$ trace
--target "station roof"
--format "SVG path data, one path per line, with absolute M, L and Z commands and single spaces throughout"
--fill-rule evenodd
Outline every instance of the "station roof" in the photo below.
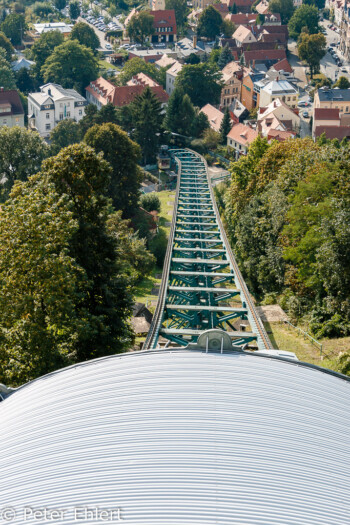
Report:
M 16 516 L 11 524 L 24 524 L 23 507 L 65 509 L 60 525 L 76 524 L 73 508 L 87 506 L 106 510 L 120 508 L 123 522 L 133 525 L 187 525 L 191 524 L 248 525 L 344 525 L 345 516 L 349 515 L 350 459 L 349 381 L 300 362 L 245 353 L 222 353 L 170 349 L 117 355 L 80 364 L 48 375 L 23 386 L 0 402 L 0 469 L 2 476 L 0 499 L 2 505 L 15 508 Z M 87 522 L 96 525 L 102 521 L 91 519 Z

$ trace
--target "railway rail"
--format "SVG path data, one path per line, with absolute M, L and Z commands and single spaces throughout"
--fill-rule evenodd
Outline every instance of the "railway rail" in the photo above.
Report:
M 205 160 L 197 153 L 187 149 L 172 149 L 171 154 L 177 166 L 178 177 L 171 230 L 163 270 L 163 275 L 157 304 L 151 327 L 143 347 L 145 349 L 153 349 L 158 347 L 161 341 L 167 340 L 167 345 L 185 346 L 196 342 L 202 333 L 212 329 L 220 329 L 226 332 L 225 337 L 229 336 L 234 346 L 240 348 L 254 347 L 260 350 L 267 350 L 273 348 L 251 298 L 235 259 L 222 224 L 209 178 Z

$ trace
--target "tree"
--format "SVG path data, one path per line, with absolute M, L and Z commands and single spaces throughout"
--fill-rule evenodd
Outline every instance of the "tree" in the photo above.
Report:
M 70 17 L 72 20 L 76 20 L 80 15 L 80 6 L 78 1 L 76 0 L 69 3 L 69 11 Z
M 31 92 L 35 91 L 36 85 L 36 83 L 33 77 L 30 73 L 30 71 L 26 68 L 22 68 L 17 72 L 15 74 L 15 80 L 18 90 L 27 95 L 30 91 Z
M 299 6 L 295 11 L 288 24 L 289 33 L 292 38 L 297 39 L 302 32 L 303 28 L 307 28 L 310 35 L 318 33 L 318 10 L 315 6 L 305 5 L 306 4 Z
M 35 64 L 32 68 L 35 76 L 39 82 L 42 82 L 43 80 L 41 73 L 41 69 L 47 59 L 53 52 L 53 50 L 64 42 L 64 38 L 62 34 L 58 31 L 48 31 L 50 32 L 43 33 L 38 40 L 36 40 L 32 48 L 32 54 Z
M 337 81 L 334 85 L 333 87 L 337 87 L 341 89 L 346 89 L 350 88 L 350 84 L 349 80 L 345 77 L 344 76 L 340 76 Z
M 231 13 L 233 14 L 237 14 L 237 6 L 235 2 L 234 2 L 231 9 Z
M 225 110 L 223 119 L 221 123 L 220 129 L 221 143 L 226 145 L 227 141 L 227 136 L 231 129 L 231 122 L 230 113 L 228 107 L 226 107 Z
M 32 8 L 34 14 L 39 17 L 42 18 L 46 17 L 51 13 L 53 12 L 53 8 L 51 4 L 47 2 L 43 2 L 37 1 L 39 2 L 35 2 Z
M 142 94 L 136 97 L 131 105 L 134 129 L 132 135 L 134 139 L 141 147 L 144 165 L 155 159 L 159 144 L 162 131 L 162 126 L 163 118 L 161 105 L 158 99 L 153 93 L 149 87 L 146 87 Z M 195 66 L 187 66 L 191 67 Z
M 54 4 L 57 10 L 61 11 L 65 8 L 67 3 L 66 0 L 54 0 Z
M 186 0 L 166 0 L 165 5 L 166 9 L 172 9 L 175 11 L 175 15 L 177 26 L 178 27 L 183 28 L 187 19 L 187 10 L 188 12 L 187 4 Z
M 74 305 L 80 300 L 84 281 L 84 271 L 76 265 L 69 253 L 69 241 L 77 232 L 77 221 L 73 220 L 70 202 L 65 195 L 61 196 L 57 194 L 52 184 L 18 184 L 13 189 L 10 199 L 0 209 L 0 242 L 2 247 L 0 256 L 0 380 L 15 386 L 74 362 L 74 342 L 79 336 L 79 332 L 85 329 L 84 317 L 77 319 Z
M 131 304 L 131 296 L 127 277 L 120 271 L 117 256 L 116 238 L 110 235 L 107 222 L 110 208 L 107 194 L 110 181 L 111 169 L 107 162 L 91 148 L 85 144 L 76 144 L 63 149 L 56 157 L 52 157 L 43 162 L 42 171 L 38 176 L 46 184 L 52 183 L 57 194 L 62 197 L 66 195 L 70 202 L 72 217 L 78 224 L 78 229 L 69 242 L 69 254 L 80 268 L 84 269 L 84 285 L 81 290 L 80 300 L 75 306 L 77 322 L 82 329 L 78 338 L 74 343 L 74 358 L 77 362 L 122 351 L 129 346 L 132 339 L 132 333 L 129 323 Z
M 118 126 L 111 123 L 107 123 L 102 125 L 96 125 L 91 128 L 84 137 L 84 141 L 90 146 L 94 148 L 97 153 L 102 152 L 105 158 L 111 166 L 112 171 L 107 193 L 112 200 L 113 205 L 116 210 L 121 210 L 124 217 L 130 217 L 137 206 L 139 197 L 139 190 L 141 179 L 141 172 L 138 164 L 141 154 L 141 150 L 139 146 L 128 137 L 127 133 Z
M 281 17 L 282 24 L 287 24 L 290 19 L 292 16 L 294 11 L 293 0 L 270 0 L 269 5 L 269 12 L 274 13 L 278 13 L 282 16 Z
M 259 26 L 263 25 L 265 22 L 265 15 L 263 14 L 258 14 L 258 15 L 256 19 L 256 25 Z
M 326 39 L 323 34 L 319 33 L 310 35 L 306 33 L 301 33 L 298 43 L 298 54 L 300 59 L 306 61 L 310 69 L 310 75 L 313 79 L 313 74 L 319 72 L 320 62 L 321 58 L 326 54 Z
M 203 142 L 206 148 L 211 149 L 216 149 L 221 139 L 220 134 L 211 128 L 209 127 L 204 131 L 203 136 Z
M 199 108 L 195 108 L 195 117 L 192 124 L 191 128 L 191 132 L 192 136 L 197 138 L 202 137 L 202 136 L 205 131 L 205 130 L 209 128 L 209 121 L 207 115 L 199 110 Z
M 51 131 L 50 136 L 50 149 L 52 154 L 54 155 L 58 154 L 60 150 L 70 145 L 80 142 L 81 138 L 80 128 L 78 123 L 71 119 L 64 119 L 58 123 L 56 127 Z
M 223 48 L 218 61 L 218 66 L 221 70 L 229 63 L 233 60 L 233 57 L 230 49 L 228 44 L 226 44 L 224 48 Z
M 187 57 L 185 59 L 185 63 L 188 64 L 198 64 L 200 63 L 200 59 L 198 55 L 199 54 L 192 53 Z
M 192 126 L 195 115 L 195 110 L 188 95 L 185 95 L 181 89 L 175 88 L 170 97 L 168 103 L 166 115 L 164 123 L 165 128 L 172 132 L 187 136 L 191 135 Z
M 51 55 L 46 61 L 42 69 L 43 76 L 45 82 L 55 82 L 60 84 L 66 88 L 75 88 L 82 94 L 89 84 L 91 80 L 96 79 L 98 75 L 98 62 L 91 49 L 81 45 L 75 40 L 68 40 L 56 47 Z
M 149 212 L 156 211 L 160 214 L 161 208 L 161 202 L 159 198 L 156 193 L 148 193 L 142 195 L 140 200 L 140 204 L 142 208 Z
M 146 74 L 158 83 L 160 79 L 160 74 L 155 65 L 151 63 L 147 62 L 137 56 L 126 62 L 120 75 L 118 75 L 118 85 L 125 85 L 132 77 L 141 72 Z
M 144 10 L 134 15 L 131 19 L 127 26 L 127 31 L 128 35 L 132 41 L 143 44 L 146 38 L 153 34 L 154 30 L 153 26 L 154 18 L 150 11 Z
M 23 35 L 26 29 L 27 29 L 27 25 L 23 14 L 11 13 L 6 17 L 4 21 L 1 25 L 1 29 L 4 34 L 9 38 L 13 46 L 22 44 Z
M 121 119 L 120 119 L 116 109 L 112 103 L 108 103 L 99 110 L 97 108 L 94 104 L 89 104 L 85 109 L 85 114 L 83 118 L 79 121 L 79 127 L 81 132 L 81 136 L 84 136 L 88 130 L 96 124 L 100 124 L 109 123 L 119 124 Z
M 221 72 L 216 67 L 203 63 L 195 65 L 185 65 L 177 76 L 175 86 L 183 90 L 184 94 L 188 94 L 193 104 L 201 108 L 208 103 L 215 105 L 219 103 L 222 85 Z
M 71 40 L 77 40 L 80 44 L 92 49 L 94 53 L 100 47 L 100 43 L 99 39 L 94 30 L 94 29 L 87 24 L 83 22 L 77 22 L 74 26 L 71 32 L 70 37 Z
M 9 63 L 7 61 L 2 55 L 0 52 L 0 86 L 4 88 L 5 89 L 16 89 L 15 79 L 14 74 Z M 5 51 L 3 54 L 5 55 Z
M 45 142 L 38 133 L 18 127 L 9 128 L 5 127 L 0 127 L 0 177 L 1 199 L 4 200 L 7 198 L 15 180 L 25 181 L 40 170 L 41 164 L 43 160 L 48 154 L 48 148 Z
M 319 9 L 319 10 L 324 9 L 325 5 L 325 0 L 303 0 L 303 3 L 307 5 L 313 5 Z M 325 13 L 323 13 L 323 14 L 326 19 L 325 14 Z
M 5 34 L 0 32 L 0 48 L 2 48 L 5 52 L 5 56 L 6 60 L 10 62 L 12 58 L 12 56 L 15 50 L 14 49 L 10 41 Z
M 206 7 L 199 18 L 198 23 L 197 31 L 198 35 L 214 40 L 216 36 L 220 34 L 222 23 L 222 18 L 219 12 L 215 8 L 211 6 Z
M 229 20 L 223 20 L 222 23 L 221 27 L 221 31 L 223 34 L 225 38 L 231 38 L 236 29 L 236 27 L 234 23 Z

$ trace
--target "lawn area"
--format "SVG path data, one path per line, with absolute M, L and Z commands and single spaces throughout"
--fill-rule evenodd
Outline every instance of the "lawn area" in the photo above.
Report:
M 162 268 L 156 267 L 149 276 L 143 279 L 135 289 L 135 301 L 143 303 L 147 305 L 151 311 L 154 311 L 158 296 L 155 292 L 155 288 L 159 288 L 161 281 Z M 165 224 L 171 222 L 172 216 L 173 205 L 168 203 L 174 202 L 175 195 L 175 191 L 164 191 L 156 193 L 161 202 L 161 211 L 159 215 L 159 227 L 165 231 L 168 238 L 170 231 L 170 227 Z
M 320 350 L 309 341 L 295 331 L 297 330 L 280 323 L 265 323 L 265 327 L 267 331 L 274 348 L 281 349 L 295 353 L 300 361 L 304 361 L 310 363 L 337 371 L 337 357 L 340 352 L 350 352 L 350 337 L 346 337 L 337 339 L 324 339 L 319 341 L 323 346 L 323 356 L 320 355 Z
M 105 70 L 113 69 L 118 70 L 118 67 L 114 66 L 116 65 L 111 64 L 105 60 L 99 60 L 99 66 L 100 70 L 106 69 Z

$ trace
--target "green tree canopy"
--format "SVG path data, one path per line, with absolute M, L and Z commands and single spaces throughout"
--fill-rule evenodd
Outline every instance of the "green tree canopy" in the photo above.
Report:
M 111 176 L 108 189 L 108 195 L 111 199 L 116 210 L 121 210 L 124 217 L 130 217 L 137 206 L 139 195 L 139 189 L 142 177 L 138 164 L 141 154 L 140 147 L 128 137 L 127 133 L 118 126 L 111 123 L 96 125 L 89 129 L 83 140 L 90 146 L 94 148 L 97 153 L 102 152 L 105 158 L 112 168 Z
M 146 74 L 150 77 L 157 82 L 160 82 L 160 73 L 154 64 L 147 62 L 137 56 L 126 62 L 120 75 L 118 75 L 118 85 L 125 85 L 132 77 L 141 72 Z
M 77 40 L 80 44 L 92 49 L 94 53 L 100 47 L 100 43 L 99 39 L 94 30 L 94 29 L 84 22 L 77 22 L 74 26 L 71 32 L 70 37 L 71 40 Z
M 188 11 L 187 4 L 186 0 L 166 0 L 165 5 L 166 9 L 172 9 L 175 11 L 175 15 L 177 27 L 182 28 L 183 28 L 187 19 L 187 13 Z
M 221 32 L 222 32 L 225 38 L 232 38 L 233 33 L 235 32 L 236 28 L 235 24 L 229 20 L 225 20 L 225 18 L 222 22 L 221 28 Z
M 76 316 L 84 325 L 84 329 L 75 343 L 75 360 L 79 361 L 123 351 L 131 343 L 132 335 L 128 320 L 130 315 L 131 299 L 128 281 L 125 276 L 119 271 L 115 239 L 111 236 L 107 225 L 109 208 L 108 190 L 112 170 L 107 162 L 85 143 L 64 148 L 56 157 L 52 157 L 43 162 L 42 171 L 37 177 L 47 183 L 52 183 L 58 195 L 69 197 L 73 219 L 78 222 L 78 229 L 69 243 L 69 254 L 85 273 L 85 286 L 82 291 L 81 300 L 75 306 Z
M 57 10 L 61 11 L 65 8 L 67 3 L 66 0 L 54 0 L 54 4 Z
M 212 40 L 220 34 L 221 30 L 222 22 L 222 18 L 219 12 L 215 8 L 211 6 L 206 7 L 200 16 L 198 22 L 197 32 L 199 36 L 207 37 Z
M 136 97 L 131 105 L 132 117 L 134 129 L 132 133 L 133 139 L 141 146 L 142 152 L 142 156 L 144 164 L 154 161 L 157 153 L 162 133 L 162 127 L 163 119 L 162 108 L 159 100 L 148 86 L 142 93 L 142 94 Z
M 295 11 L 289 22 L 288 27 L 291 38 L 297 39 L 301 33 L 304 27 L 308 29 L 309 34 L 314 34 L 318 33 L 319 28 L 318 23 L 318 9 L 314 6 L 307 5 L 303 4 L 298 8 Z
M 132 41 L 143 44 L 146 38 L 153 34 L 154 30 L 153 27 L 154 17 L 149 10 L 145 10 L 137 13 L 133 16 L 127 26 L 127 31 L 128 35 Z
M 64 119 L 58 123 L 56 127 L 51 131 L 50 136 L 50 150 L 53 155 L 58 154 L 60 150 L 70 145 L 80 142 L 81 138 L 80 128 L 78 123 L 71 119 Z
M 9 128 L 7 127 L 0 127 L 0 162 L 1 200 L 6 200 L 13 185 L 16 180 L 26 181 L 32 175 L 39 171 L 43 160 L 48 155 L 48 148 L 45 142 L 38 133 L 18 127 Z
M 338 87 L 341 89 L 347 89 L 350 87 L 350 83 L 348 79 L 349 78 L 343 77 L 345 76 L 340 76 L 337 81 L 334 85 L 334 87 Z
M 140 203 L 142 207 L 143 208 L 147 211 L 151 212 L 152 211 L 157 211 L 159 214 L 161 210 L 161 202 L 159 198 L 155 192 L 151 193 L 143 194 L 140 199 Z
M 53 8 L 51 4 L 48 2 L 44 2 L 38 1 L 36 2 L 35 2 L 32 8 L 34 14 L 39 17 L 43 18 L 53 12 Z
M 228 107 L 225 107 L 224 117 L 221 123 L 220 129 L 221 143 L 226 145 L 227 143 L 227 136 L 231 129 L 231 122 L 230 113 Z
M 11 41 L 12 45 L 19 45 L 22 43 L 22 39 L 27 26 L 24 15 L 16 13 L 10 13 L 1 24 L 1 30 L 7 37 Z
M 181 89 L 175 88 L 170 97 L 168 102 L 166 115 L 164 123 L 165 128 L 172 132 L 187 136 L 191 136 L 193 121 L 195 117 L 195 110 L 188 95 L 185 95 Z
M 16 85 L 19 91 L 20 91 L 26 95 L 30 92 L 34 92 L 36 88 L 36 84 L 35 80 L 30 72 L 27 68 L 22 68 L 17 72 L 15 74 L 15 79 Z
M 75 40 L 68 40 L 56 47 L 51 55 L 46 61 L 42 68 L 42 72 L 45 82 L 56 82 L 67 88 L 75 88 L 82 94 L 89 84 L 91 80 L 96 79 L 98 75 L 98 62 L 91 49 L 81 45 Z
M 221 74 L 217 67 L 204 63 L 193 65 L 185 65 L 177 76 L 175 85 L 186 94 L 188 94 L 193 104 L 201 108 L 208 103 L 215 105 L 219 103 L 222 85 Z
M 4 58 L 5 54 L 5 51 L 2 52 L 4 53 L 0 53 L 0 86 L 4 88 L 5 89 L 14 89 L 16 88 L 15 77 L 10 65 L 8 61 Z M 2 51 L 1 47 L 0 51 Z
M 70 17 L 72 20 L 76 20 L 80 15 L 80 6 L 78 1 L 76 0 L 69 3 L 69 11 Z
M 310 69 L 311 79 L 313 75 L 319 71 L 320 63 L 321 58 L 326 54 L 326 39 L 323 34 L 319 33 L 310 35 L 307 33 L 301 33 L 298 43 L 298 52 L 299 58 L 306 61 Z
M 5 52 L 5 56 L 6 60 L 10 62 L 13 54 L 14 53 L 14 49 L 10 41 L 4 33 L 0 32 L 0 48 L 2 48 Z
M 282 24 L 287 24 L 292 16 L 294 11 L 293 0 L 270 0 L 269 3 L 269 11 L 273 13 L 278 13 L 282 16 L 281 17 Z
M 58 31 L 51 31 L 42 34 L 38 40 L 34 44 L 31 50 L 33 59 L 36 62 L 32 69 L 38 81 L 42 82 L 41 69 L 47 59 L 53 52 L 53 50 L 64 42 L 64 38 L 62 34 Z
M 313 5 L 319 9 L 319 10 L 324 9 L 325 5 L 325 0 L 303 0 L 303 4 L 309 5 Z
M 233 57 L 230 48 L 228 44 L 226 44 L 224 48 L 223 48 L 218 61 L 218 67 L 222 70 L 227 64 L 233 60 Z

